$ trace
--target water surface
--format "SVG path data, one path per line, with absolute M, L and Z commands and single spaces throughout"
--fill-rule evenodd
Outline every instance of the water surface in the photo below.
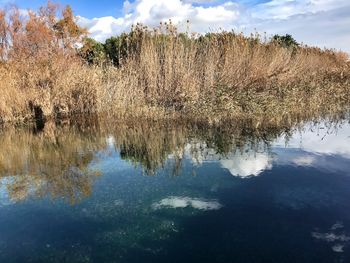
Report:
M 346 115 L 341 118 L 328 118 L 257 129 L 255 125 L 238 122 L 228 127 L 209 127 L 184 123 L 112 123 L 105 125 L 98 121 L 71 125 L 57 125 L 49 122 L 40 130 L 34 127 L 3 129 L 0 134 L 0 262 L 224 262 L 350 262 L 350 128 L 349 119 Z

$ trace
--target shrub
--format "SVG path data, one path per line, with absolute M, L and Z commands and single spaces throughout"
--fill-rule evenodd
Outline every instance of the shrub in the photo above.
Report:
M 283 36 L 278 35 L 274 35 L 272 39 L 280 45 L 287 48 L 294 48 L 299 46 L 300 45 L 291 35 L 287 34 Z

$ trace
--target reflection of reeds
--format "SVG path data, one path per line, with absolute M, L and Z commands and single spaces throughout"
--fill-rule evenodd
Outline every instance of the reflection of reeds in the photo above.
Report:
M 115 129 L 113 129 L 113 136 L 115 136 L 117 145 L 120 151 L 121 158 L 129 160 L 136 164 L 141 164 L 148 174 L 152 174 L 156 170 L 163 165 L 170 155 L 175 153 L 183 148 L 186 143 L 187 135 L 187 131 L 181 126 L 167 125 L 156 123 L 150 124 L 144 123 L 140 123 L 136 125 L 135 124 L 119 126 Z
M 210 153 L 223 157 L 235 153 L 243 154 L 247 150 L 254 152 L 268 151 L 270 143 L 278 137 L 283 136 L 288 140 L 293 131 L 302 127 L 305 122 L 313 121 L 317 125 L 319 118 L 298 115 L 278 121 L 274 120 L 268 122 L 255 119 L 248 120 L 244 119 L 229 123 L 208 125 L 204 122 L 189 122 L 185 121 L 169 122 L 127 122 L 123 121 L 117 122 L 106 119 L 82 121 L 78 124 L 55 125 L 51 122 L 46 123 L 42 131 L 27 128 L 23 129 L 7 128 L 0 133 L 0 175 L 5 183 L 10 196 L 14 200 L 22 200 L 31 195 L 42 196 L 49 195 L 54 198 L 62 197 L 73 203 L 91 194 L 93 179 L 100 174 L 96 171 L 92 171 L 87 167 L 93 160 L 98 161 L 104 153 L 109 154 L 106 138 L 113 137 L 113 147 L 119 151 L 121 158 L 141 167 L 147 175 L 155 175 L 158 170 L 164 167 L 168 159 L 172 160 L 168 165 L 173 168 L 165 171 L 176 176 L 180 171 L 183 158 L 188 157 L 199 163 L 207 158 Z M 323 117 L 329 121 L 329 128 L 336 127 L 339 122 L 348 116 L 344 114 L 336 117 Z M 100 151 L 99 158 L 94 154 Z
M 0 138 L 1 149 L 0 152 L 0 173 L 2 177 L 7 177 L 10 183 L 7 187 L 11 198 L 15 200 L 20 200 L 25 198 L 31 193 L 38 195 L 43 195 L 50 194 L 53 198 L 62 197 L 74 202 L 81 198 L 90 194 L 91 190 L 91 184 L 95 173 L 88 171 L 87 166 L 92 160 L 94 153 L 98 148 L 104 145 L 100 143 L 96 143 L 96 137 L 83 136 L 83 133 L 73 129 L 59 129 L 49 123 L 45 127 L 44 131 L 35 135 L 29 129 L 19 130 L 12 128 L 6 129 L 1 133 Z

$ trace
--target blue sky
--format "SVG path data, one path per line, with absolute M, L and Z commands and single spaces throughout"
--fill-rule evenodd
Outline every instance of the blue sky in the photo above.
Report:
M 57 2 L 63 5 L 67 5 L 67 4 L 71 5 L 75 13 L 88 18 L 107 16 L 115 16 L 122 15 L 123 11 L 122 12 L 123 6 L 123 1 L 119 0 L 101 0 L 95 1 L 73 0 L 75 1 L 69 0 L 62 0 L 58 1 L 52 1 Z M 16 0 L 7 2 L 15 3 L 18 7 L 25 9 L 29 8 L 31 9 L 35 9 L 47 3 L 47 1 L 43 0 Z
M 119 16 L 123 14 L 123 0 L 101 0 L 97 1 L 71 0 L 60 0 L 58 1 L 52 1 L 65 5 L 69 4 L 73 9 L 75 13 L 85 17 L 90 18 L 108 16 Z M 46 4 L 47 1 L 43 0 L 12 0 L 7 1 L 2 1 L 16 4 L 19 7 L 25 9 L 35 9 L 41 6 Z M 193 5 L 196 6 L 204 6 L 206 7 L 215 5 L 226 2 L 223 0 L 218 0 L 216 1 L 207 1 L 209 2 L 201 1 L 198 3 L 194 2 Z M 234 1 L 249 6 L 255 5 L 261 3 L 267 2 L 270 0 L 241 0 L 237 1 Z
M 300 42 L 321 47 L 340 49 L 350 53 L 350 0 L 127 0 L 101 0 L 95 1 L 73 0 L 60 0 L 61 5 L 70 4 L 77 15 L 77 20 L 80 25 L 86 27 L 94 38 L 102 42 L 108 37 L 129 30 L 132 24 L 140 22 L 149 26 L 157 26 L 160 21 L 166 21 L 170 18 L 181 30 L 188 19 L 191 23 L 191 31 L 202 33 L 216 31 L 221 29 L 228 30 L 242 31 L 248 34 L 255 31 L 266 32 L 268 36 L 275 34 L 291 34 Z M 20 9 L 34 9 L 47 2 L 43 0 L 0 0 L 0 5 L 10 2 L 15 3 Z

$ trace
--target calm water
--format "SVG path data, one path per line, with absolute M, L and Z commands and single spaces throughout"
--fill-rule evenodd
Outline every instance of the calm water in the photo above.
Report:
M 74 125 L 56 125 L 48 123 L 39 130 L 34 128 L 7 128 L 0 131 L 0 262 L 98 262 L 255 262 L 350 262 L 350 130 L 349 117 L 340 119 L 308 121 L 294 125 L 254 130 L 248 124 L 240 123 L 227 127 L 208 128 L 200 125 L 151 123 L 147 125 L 140 123 L 126 125 L 118 123 L 107 125 L 96 122 Z

